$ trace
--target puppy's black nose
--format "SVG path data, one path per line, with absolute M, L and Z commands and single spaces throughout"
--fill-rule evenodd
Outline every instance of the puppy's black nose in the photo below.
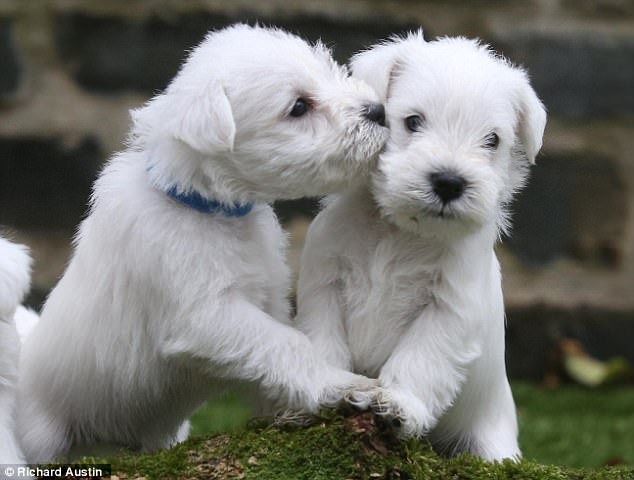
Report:
M 455 173 L 449 172 L 437 172 L 430 175 L 430 179 L 434 193 L 446 204 L 460 197 L 463 193 L 467 185 L 467 181 L 461 176 Z
M 385 107 L 381 104 L 368 104 L 366 108 L 365 114 L 366 118 L 373 122 L 377 123 L 381 126 L 386 126 L 385 117 Z

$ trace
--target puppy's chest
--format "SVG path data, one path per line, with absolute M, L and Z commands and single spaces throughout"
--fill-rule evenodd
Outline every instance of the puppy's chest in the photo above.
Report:
M 431 252 L 426 252 L 416 245 L 403 244 L 396 239 L 389 238 L 376 242 L 373 250 L 348 262 L 343 262 L 341 272 L 345 327 L 356 371 L 370 375 L 376 375 L 412 322 L 419 317 L 434 295 L 434 291 L 440 281 L 440 274 Z

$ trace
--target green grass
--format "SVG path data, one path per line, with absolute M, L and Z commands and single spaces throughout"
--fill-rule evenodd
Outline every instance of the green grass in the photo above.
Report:
M 195 436 L 208 435 L 214 433 L 234 431 L 241 427 L 245 426 L 251 417 L 252 408 L 245 399 L 241 398 L 238 393 L 233 392 L 200 408 L 191 418 L 191 430 L 190 435 Z
M 513 383 L 513 389 L 519 414 L 520 432 L 520 444 L 525 458 L 543 464 L 563 465 L 573 467 L 599 467 L 614 459 L 619 459 L 634 466 L 634 388 L 619 388 L 592 390 L 574 386 L 568 386 L 549 391 L 527 383 Z M 235 430 L 247 424 L 250 409 L 234 394 L 222 400 L 211 403 L 197 412 L 192 419 L 192 435 L 198 435 Z
M 519 414 L 520 432 L 520 444 L 525 457 L 544 464 L 554 464 L 581 467 L 594 467 L 602 465 L 611 460 L 619 459 L 630 465 L 634 465 L 634 388 L 626 387 L 591 390 L 575 386 L 568 386 L 553 390 L 546 390 L 526 383 L 514 383 L 513 390 Z

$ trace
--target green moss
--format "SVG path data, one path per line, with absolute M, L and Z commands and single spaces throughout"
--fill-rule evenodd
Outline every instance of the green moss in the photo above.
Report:
M 261 480 L 296 479 L 325 480 L 351 478 L 372 478 L 371 473 L 383 478 L 395 466 L 404 462 L 403 449 L 393 449 L 388 439 L 377 436 L 373 420 L 367 415 L 359 415 L 345 418 L 331 414 L 329 418 L 323 418 L 314 425 L 307 428 L 299 428 L 282 430 L 273 427 L 247 430 L 229 442 L 229 451 L 240 459 L 241 463 L 246 466 L 246 477 Z
M 110 464 L 112 467 L 112 474 L 119 474 L 124 478 L 128 477 L 133 478 L 141 476 L 151 479 L 163 479 L 180 478 L 190 470 L 191 464 L 187 451 L 198 449 L 201 443 L 203 443 L 201 439 L 190 440 L 172 449 L 158 452 L 150 455 L 141 455 L 123 451 L 115 457 L 102 459 L 103 458 L 86 457 L 76 462 L 89 465 Z
M 405 444 L 397 442 L 374 424 L 371 414 L 357 414 L 345 417 L 335 413 L 331 413 L 311 426 L 303 428 L 282 429 L 271 426 L 251 426 L 229 434 L 195 438 L 171 450 L 151 455 L 138 455 L 124 454 L 108 461 L 113 464 L 113 473 L 122 478 L 144 477 L 149 479 L 242 478 L 257 480 L 308 480 L 381 479 L 442 480 L 446 479 L 587 480 L 630 480 L 634 478 L 634 469 L 627 467 L 590 470 L 575 469 L 551 465 L 541 465 L 526 460 L 516 463 L 510 461 L 490 463 L 469 455 L 464 455 L 451 459 L 442 458 L 435 454 L 427 443 L 411 441 Z M 104 463 L 94 458 L 94 463 Z

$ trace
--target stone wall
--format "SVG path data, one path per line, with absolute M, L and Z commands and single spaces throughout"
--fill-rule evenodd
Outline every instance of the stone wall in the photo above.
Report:
M 104 160 L 122 145 L 128 126 L 128 111 L 165 86 L 177 70 L 186 50 L 197 43 L 207 30 L 238 21 L 259 21 L 278 25 L 331 45 L 338 60 L 344 63 L 353 52 L 391 34 L 422 26 L 428 39 L 443 35 L 478 36 L 527 68 L 550 113 L 544 149 L 529 185 L 516 204 L 514 234 L 499 250 L 503 263 L 509 325 L 508 344 L 510 371 L 517 376 L 539 376 L 544 372 L 548 350 L 561 336 L 576 336 L 601 358 L 621 354 L 634 361 L 634 351 L 627 340 L 634 336 L 634 47 L 634 3 L 630 0 L 312 0 L 297 2 L 285 0 L 137 0 L 83 1 L 75 0 L 1 0 L 0 5 L 0 223 L 8 227 L 14 237 L 31 245 L 36 262 L 31 304 L 38 305 L 59 276 L 68 259 L 71 235 L 84 213 L 91 184 Z M 279 209 L 295 239 L 290 259 L 295 263 L 306 221 L 297 221 L 297 212 L 311 211 L 315 203 L 282 204 Z

